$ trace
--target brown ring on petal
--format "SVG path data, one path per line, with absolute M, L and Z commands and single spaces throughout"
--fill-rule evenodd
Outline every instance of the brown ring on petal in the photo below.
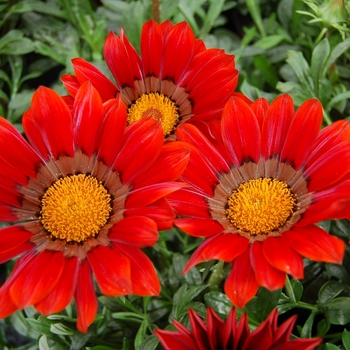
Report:
M 291 228 L 291 226 L 299 221 L 302 215 L 311 203 L 311 195 L 308 191 L 308 183 L 301 170 L 297 171 L 288 163 L 280 162 L 277 158 L 273 158 L 266 160 L 260 159 L 258 163 L 252 161 L 244 163 L 238 167 L 233 167 L 229 173 L 220 174 L 219 181 L 214 190 L 214 196 L 207 199 L 210 214 L 212 218 L 221 224 L 224 228 L 226 233 L 236 233 L 247 238 L 252 242 L 257 241 L 262 241 L 271 236 L 281 236 L 281 233 Z M 259 179 L 273 179 L 286 184 L 295 200 L 295 205 L 292 213 L 283 225 L 267 233 L 261 234 L 253 234 L 241 230 L 234 226 L 227 216 L 228 202 L 230 197 L 241 185 L 246 183 L 250 180 L 256 180 Z
M 119 221 L 123 219 L 126 199 L 131 189 L 129 185 L 122 184 L 119 174 L 115 171 L 108 167 L 94 155 L 89 157 L 80 151 L 77 151 L 74 157 L 63 156 L 56 160 L 52 159 L 40 167 L 37 172 L 37 179 L 29 179 L 28 185 L 18 187 L 18 192 L 22 194 L 22 207 L 13 209 L 14 214 L 18 216 L 19 220 L 24 222 L 22 227 L 35 235 L 29 241 L 35 244 L 38 252 L 45 250 L 62 251 L 65 257 L 71 257 L 76 256 L 80 259 L 85 259 L 88 252 L 95 247 L 101 244 L 107 247 L 110 243 L 108 236 L 110 229 Z M 109 218 L 105 225 L 101 228 L 97 234 L 81 242 L 69 242 L 55 237 L 44 228 L 40 220 L 41 199 L 49 187 L 58 180 L 75 174 L 84 174 L 93 176 L 101 183 L 108 192 L 111 197 L 111 210 Z

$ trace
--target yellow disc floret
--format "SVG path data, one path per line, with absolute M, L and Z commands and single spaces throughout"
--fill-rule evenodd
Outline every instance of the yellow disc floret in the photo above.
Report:
M 275 230 L 284 225 L 294 212 L 296 207 L 296 196 L 290 190 L 287 184 L 276 179 L 266 178 L 261 178 L 257 179 L 253 179 L 241 184 L 231 195 L 228 200 L 228 206 L 226 213 L 228 219 L 238 229 L 251 235 L 267 234 Z
M 106 224 L 112 211 L 111 204 L 111 197 L 103 185 L 93 176 L 82 174 L 68 176 L 58 180 L 49 187 L 43 196 L 41 202 L 40 222 L 49 234 L 58 239 L 68 242 L 82 242 L 89 238 L 97 235 L 102 227 Z
M 138 120 L 148 117 L 152 117 L 157 120 L 161 122 L 163 129 L 164 135 L 167 136 L 173 131 L 174 131 L 178 123 L 179 119 L 178 108 L 175 103 L 163 94 L 155 93 L 151 93 L 147 94 L 142 94 L 128 110 L 128 119 L 127 117 L 128 125 Z

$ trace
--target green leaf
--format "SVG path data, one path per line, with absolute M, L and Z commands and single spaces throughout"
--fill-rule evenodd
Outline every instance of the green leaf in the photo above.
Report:
M 139 349 L 142 344 L 146 334 L 147 328 L 149 323 L 147 319 L 148 318 L 144 318 L 142 322 L 136 335 L 134 343 L 135 349 Z
M 138 350 L 155 350 L 157 347 L 159 343 L 159 342 L 158 338 L 154 335 L 150 335 L 152 336 L 148 336 L 141 345 Z
M 50 348 L 47 341 L 47 337 L 44 333 L 39 339 L 38 346 L 39 346 L 39 350 L 50 350 Z
M 307 91 L 306 91 L 310 97 L 314 96 L 314 85 L 312 80 L 310 76 L 310 68 L 308 63 L 305 59 L 302 52 L 298 51 L 288 51 L 287 56 L 288 54 L 287 62 L 292 68 L 301 83 Z
M 272 48 L 276 46 L 285 39 L 285 36 L 280 34 L 274 34 L 276 35 L 271 35 L 264 37 L 256 42 L 254 45 L 264 50 L 267 50 Z
M 260 3 L 258 0 L 246 0 L 246 5 L 252 18 L 253 18 L 254 22 L 258 28 L 260 32 L 263 37 L 266 35 L 261 14 Z
M 348 38 L 340 43 L 333 49 L 331 54 L 328 59 L 325 65 L 325 71 L 328 71 L 331 65 L 345 52 L 350 48 L 350 38 Z
M 227 317 L 228 314 L 233 305 L 232 303 L 224 293 L 214 291 L 208 293 L 204 295 L 205 302 L 208 307 L 212 307 L 214 310 L 218 315 L 223 317 Z
M 325 350 L 340 350 L 340 348 L 335 345 L 330 343 L 326 343 L 325 348 Z
M 346 297 L 341 297 L 334 299 L 324 305 L 322 305 L 324 310 L 325 310 L 325 314 L 326 320 L 332 324 L 340 325 L 344 325 L 350 322 L 350 298 Z
M 312 337 L 312 331 L 313 325 L 317 311 L 312 311 L 301 330 L 301 337 L 306 338 L 308 338 Z
M 324 68 L 330 52 L 330 46 L 327 38 L 324 38 L 314 49 L 312 54 L 310 72 L 314 82 L 316 96 L 318 96 L 318 92 L 320 87 L 320 82 L 321 78 L 325 75 L 325 71 Z
M 0 54 L 17 55 L 22 55 L 33 51 L 34 49 L 33 42 L 29 38 L 25 38 L 23 32 L 19 30 L 13 29 L 4 35 L 0 40 Z
M 324 319 L 322 319 L 317 325 L 317 335 L 318 337 L 322 337 L 327 333 L 330 328 L 330 323 L 328 322 Z
M 210 32 L 213 27 L 216 20 L 218 18 L 222 11 L 223 6 L 225 2 L 225 0 L 210 0 L 210 5 L 207 13 L 204 19 L 204 22 L 201 29 L 200 28 L 199 37 L 203 37 L 206 34 Z
M 169 316 L 169 321 L 170 323 L 172 319 L 179 319 L 181 314 L 187 310 L 191 301 L 208 287 L 206 284 L 197 286 L 192 286 L 188 288 L 187 284 L 185 284 L 179 288 L 174 295 L 173 300 L 173 308 Z
M 264 288 L 260 288 L 260 289 L 257 296 L 255 304 L 256 314 L 257 319 L 261 322 L 266 319 L 273 309 L 277 306 L 281 293 L 281 289 L 277 290 L 278 291 L 271 292 Z
M 333 280 L 326 282 L 320 289 L 318 295 L 318 299 L 321 304 L 323 304 L 327 303 L 337 297 L 346 287 L 342 282 L 334 281 Z
M 298 280 L 294 279 L 293 278 L 290 282 L 293 290 L 296 302 L 299 302 L 302 296 L 303 292 L 303 287 L 302 283 Z
M 345 350 L 350 350 L 350 332 L 345 329 L 344 330 L 342 334 L 342 341 L 345 348 Z
M 326 266 L 327 273 L 331 276 L 333 276 L 337 278 L 347 284 L 350 284 L 350 278 L 349 273 L 348 273 L 343 265 L 333 264 L 327 263 Z

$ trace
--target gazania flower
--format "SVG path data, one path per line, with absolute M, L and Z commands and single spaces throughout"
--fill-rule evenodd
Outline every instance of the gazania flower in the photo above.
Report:
M 189 309 L 189 315 L 191 327 L 191 331 L 175 320 L 172 321 L 177 331 L 169 331 L 156 329 L 155 334 L 159 339 L 165 350 L 214 350 L 218 349 L 227 350 L 267 350 L 271 349 L 278 350 L 290 350 L 294 349 L 303 350 L 311 350 L 321 343 L 323 339 L 315 338 L 290 340 L 291 333 L 296 320 L 296 316 L 291 317 L 278 327 L 277 322 L 278 314 L 277 309 L 273 310 L 266 320 L 262 323 L 251 333 L 249 328 L 247 316 L 244 312 L 238 323 L 235 307 L 231 310 L 225 323 L 210 307 L 207 310 L 206 325 L 203 321 L 192 309 Z
M 0 289 L 0 318 L 6 317 L 17 310 L 32 305 L 41 313 L 46 315 L 63 310 L 74 296 L 78 315 L 77 328 L 84 333 L 94 319 L 97 309 L 97 301 L 94 289 L 93 274 L 102 294 L 111 296 L 132 294 L 141 295 L 158 295 L 160 287 L 159 281 L 153 265 L 140 248 L 154 245 L 158 236 L 158 229 L 170 228 L 174 215 L 169 205 L 163 197 L 182 186 L 174 182 L 187 164 L 188 153 L 179 142 L 163 146 L 163 133 L 159 122 L 149 119 L 142 123 L 136 123 L 125 129 L 126 109 L 119 99 L 114 99 L 103 105 L 99 96 L 90 83 L 84 83 L 76 94 L 72 115 L 62 98 L 52 90 L 42 87 L 34 94 L 31 109 L 23 116 L 23 126 L 30 145 L 7 120 L 0 117 L 0 220 L 19 223 L 0 230 L 0 263 L 20 255 L 9 278 Z
M 122 28 L 119 37 L 112 33 L 108 35 L 104 48 L 104 56 L 107 64 L 117 84 L 112 83 L 104 74 L 91 64 L 80 58 L 72 59 L 75 76 L 69 75 L 63 75 L 62 80 L 71 96 L 75 96 L 79 86 L 88 79 L 98 91 L 104 101 L 115 97 L 119 92 L 128 109 L 127 123 L 131 124 L 135 121 L 151 116 L 162 123 L 164 134 L 168 139 L 174 139 L 174 131 L 178 125 L 191 120 L 205 120 L 219 117 L 227 100 L 232 94 L 237 84 L 238 72 L 235 68 L 233 55 L 228 55 L 219 49 L 207 49 L 202 41 L 195 39 L 194 34 L 189 25 L 185 22 L 174 25 L 167 21 L 159 25 L 150 19 L 143 27 L 141 38 L 141 58 L 127 39 Z
M 344 120 L 320 130 L 323 115 L 321 104 L 315 99 L 307 101 L 294 113 L 293 103 L 289 95 L 282 95 L 269 106 L 266 100 L 260 99 L 249 106 L 242 99 L 233 97 L 226 106 L 223 113 L 222 122 L 214 121 L 202 128 L 204 133 L 210 136 L 210 142 L 194 125 L 183 125 L 177 129 L 177 139 L 191 143 L 191 159 L 181 179 L 191 186 L 170 195 L 170 202 L 181 218 L 175 220 L 175 225 L 192 236 L 206 238 L 191 257 L 185 268 L 184 273 L 203 260 L 217 259 L 232 263 L 232 269 L 225 282 L 225 292 L 234 304 L 241 308 L 255 295 L 259 286 L 263 286 L 270 290 L 283 288 L 287 273 L 300 280 L 304 277 L 303 257 L 322 262 L 341 263 L 345 247 L 345 243 L 315 224 L 324 220 L 338 217 L 338 212 L 344 208 L 350 197 L 350 181 L 343 181 L 350 169 L 350 124 Z

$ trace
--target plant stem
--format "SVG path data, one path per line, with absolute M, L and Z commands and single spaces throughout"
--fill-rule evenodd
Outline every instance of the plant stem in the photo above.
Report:
M 155 22 L 159 23 L 161 22 L 160 11 L 160 0 L 152 0 L 152 18 Z

